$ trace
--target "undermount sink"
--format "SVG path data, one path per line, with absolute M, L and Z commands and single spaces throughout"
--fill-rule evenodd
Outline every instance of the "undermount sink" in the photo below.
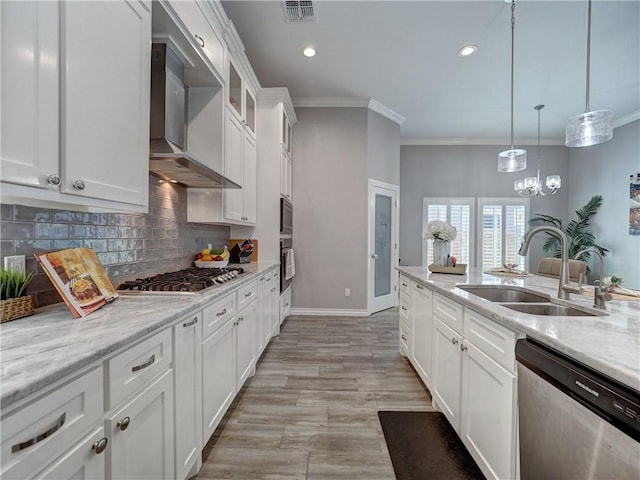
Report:
M 548 295 L 533 293 L 517 287 L 511 286 L 489 285 L 459 285 L 457 288 L 490 301 L 500 303 L 506 302 L 523 303 L 542 303 L 551 301 Z
M 504 307 L 524 313 L 535 315 L 558 316 L 606 316 L 606 313 L 597 311 L 556 304 L 544 303 L 540 303 L 520 304 L 516 303 L 514 304 L 503 304 Z

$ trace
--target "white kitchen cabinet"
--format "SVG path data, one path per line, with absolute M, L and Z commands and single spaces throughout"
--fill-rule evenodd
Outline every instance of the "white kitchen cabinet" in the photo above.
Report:
M 409 286 L 405 291 L 401 288 L 399 296 L 399 309 L 400 331 L 400 352 L 402 354 L 410 359 L 413 357 L 413 350 L 412 327 L 410 318 L 411 298 L 410 281 L 402 276 L 401 279 L 401 284 L 405 283 Z
M 291 200 L 292 194 L 292 161 L 291 157 L 287 151 L 283 149 L 281 155 L 281 195 Z
M 85 442 L 80 440 L 86 435 L 102 426 L 103 406 L 103 368 L 96 368 L 40 395 L 26 406 L 2 415 L 1 444 L 0 456 L 1 466 L 0 476 L 7 479 L 20 478 L 30 478 L 44 469 L 55 468 L 56 460 L 62 453 L 81 447 Z M 83 463 L 91 458 L 91 446 L 89 446 L 88 456 L 84 458 Z M 99 458 L 98 463 L 105 461 Z M 92 463 L 94 469 L 96 464 Z
M 472 343 L 466 340 L 462 346 L 465 350 L 463 363 L 461 408 L 460 417 L 461 421 L 460 436 L 487 478 L 497 478 L 502 479 L 515 478 L 516 466 L 516 381 L 516 373 L 508 371 L 484 353 Z
M 104 434 L 104 427 L 99 427 L 56 460 L 43 471 L 33 477 L 38 480 L 100 480 L 106 478 L 105 461 L 106 455 L 105 450 L 109 447 L 108 442 Z
M 288 287 L 285 291 L 281 293 L 280 298 L 280 326 L 285 318 L 290 314 L 291 310 L 291 287 Z
M 456 431 L 460 433 L 460 422 L 461 396 L 462 354 L 460 347 L 462 336 L 450 328 L 434 315 L 433 320 L 434 324 L 433 335 L 433 355 L 431 393 L 434 401 Z
M 2 136 L 3 200 L 50 206 L 50 202 L 117 209 L 135 212 L 147 211 L 148 183 L 151 2 L 63 2 L 40 5 L 18 5 L 23 2 L 3 2 L 2 7 L 2 118 Z M 17 59 L 21 51 L 37 51 L 38 55 Z M 32 108 L 26 110 L 22 94 Z M 21 133 L 14 137 L 14 129 L 20 129 Z M 9 125 L 19 118 L 15 126 Z
M 120 408 L 106 418 L 105 423 L 109 445 L 107 449 L 107 479 L 174 479 L 174 435 L 173 370 L 168 370 Z
M 432 299 L 433 295 L 431 291 L 422 285 L 416 282 L 412 282 L 412 287 L 410 309 L 409 316 L 412 328 L 412 342 L 413 342 L 411 362 L 425 385 L 429 388 L 431 384 L 432 343 L 433 329 L 432 306 Z
M 235 316 L 228 317 L 222 314 L 227 319 L 212 334 L 205 338 L 202 344 L 202 370 L 203 444 L 209 439 L 230 405 L 236 393 L 236 358 L 235 335 Z M 204 322 L 208 322 L 206 310 Z
M 280 289 L 280 273 L 276 269 L 273 276 L 273 285 L 271 289 L 271 305 L 270 309 L 271 317 L 271 336 L 273 337 L 279 335 L 280 329 L 280 297 L 279 293 Z
M 199 470 L 201 464 L 202 436 L 202 364 L 201 351 L 202 313 L 198 312 L 185 317 L 173 326 L 174 364 L 174 393 L 175 461 L 175 478 L 182 480 L 186 478 L 195 465 L 195 471 Z
M 258 279 L 258 307 L 257 336 L 258 343 L 257 346 L 257 359 L 262 354 L 272 336 L 272 318 L 273 278 L 273 272 L 271 271 Z
M 257 303 L 254 296 L 254 301 L 238 313 L 236 321 L 236 391 L 240 390 L 248 378 L 254 374 L 257 358 L 256 336 L 257 330 Z
M 225 108 L 225 144 L 224 167 L 224 175 L 231 180 L 239 185 L 243 185 L 242 149 L 243 147 L 243 136 L 244 128 L 241 122 L 234 114 L 232 108 Z M 240 216 L 241 212 L 240 210 L 237 215 Z M 241 205 L 238 207 L 241 209 Z
M 517 458 L 516 410 L 516 381 L 514 352 L 515 346 L 515 333 L 450 299 L 434 292 L 432 385 L 431 390 L 435 405 L 444 413 L 487 478 L 515 478 Z M 450 328 L 453 323 L 460 331 Z

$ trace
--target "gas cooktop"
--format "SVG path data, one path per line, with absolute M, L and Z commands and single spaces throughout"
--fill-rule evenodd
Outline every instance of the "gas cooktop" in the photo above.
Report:
M 157 275 L 150 277 L 124 282 L 117 287 L 118 292 L 122 294 L 148 294 L 183 295 L 195 295 L 203 290 L 216 285 L 222 284 L 234 279 L 244 273 L 244 269 L 240 267 L 212 268 L 201 268 L 193 267 L 186 269 Z

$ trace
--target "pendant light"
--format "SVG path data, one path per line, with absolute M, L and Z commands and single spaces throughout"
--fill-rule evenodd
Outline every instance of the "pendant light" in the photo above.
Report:
M 609 141 L 613 137 L 612 114 L 611 110 L 606 110 L 590 111 L 589 103 L 590 63 L 591 23 L 591 0 L 588 0 L 587 52 L 586 75 L 586 104 L 585 113 L 573 116 L 569 120 L 566 127 L 566 136 L 565 145 L 568 147 L 581 147 L 595 145 Z
M 538 111 L 538 132 L 537 153 L 538 161 L 536 177 L 529 177 L 514 181 L 514 188 L 520 196 L 527 197 L 552 195 L 557 192 L 561 185 L 561 177 L 558 175 L 550 175 L 546 177 L 546 188 L 549 189 L 545 191 L 540 179 L 540 166 L 541 160 L 540 145 L 541 141 L 540 114 L 545 105 L 538 105 L 533 108 Z
M 499 153 L 498 158 L 498 172 L 516 172 L 526 169 L 526 149 L 514 149 L 513 116 L 514 81 L 514 39 L 515 17 L 515 0 L 512 0 L 511 5 L 511 149 Z

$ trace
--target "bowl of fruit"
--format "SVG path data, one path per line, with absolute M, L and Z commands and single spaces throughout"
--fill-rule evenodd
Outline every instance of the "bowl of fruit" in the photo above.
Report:
M 225 245 L 224 247 L 208 249 L 208 248 L 203 249 L 200 253 L 196 254 L 194 258 L 194 264 L 200 268 L 223 268 L 227 266 L 229 262 L 230 253 Z

